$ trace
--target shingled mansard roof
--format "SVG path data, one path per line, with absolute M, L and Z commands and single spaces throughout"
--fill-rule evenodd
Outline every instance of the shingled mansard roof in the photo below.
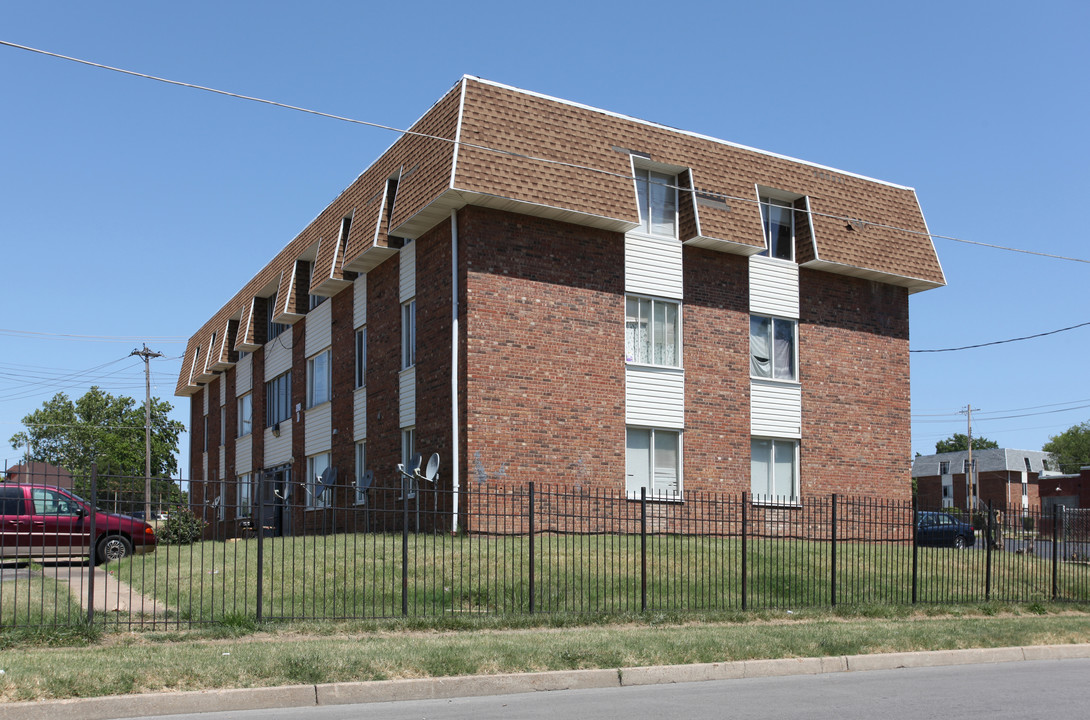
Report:
M 973 450 L 973 459 L 976 465 L 977 472 L 1007 471 L 1020 472 L 1027 469 L 1026 460 L 1029 459 L 1029 471 L 1040 474 L 1054 470 L 1058 467 L 1049 452 L 1000 448 L 987 448 Z M 916 457 L 913 462 L 912 477 L 927 477 L 940 475 L 940 462 L 948 462 L 950 472 L 954 474 L 964 474 L 964 465 L 969 456 L 968 451 L 956 451 Z
M 640 225 L 633 175 L 633 162 L 679 176 L 679 242 L 747 256 L 765 249 L 757 196 L 767 189 L 807 200 L 810 222 L 801 224 L 796 255 L 803 267 L 899 285 L 914 293 L 946 284 L 914 190 L 468 76 L 464 77 L 242 288 L 189 340 L 176 391 L 178 395 L 192 395 L 218 371 L 229 368 L 237 350 L 257 350 L 254 323 L 255 298 L 277 297 L 274 320 L 290 325 L 303 317 L 307 309 L 295 307 L 296 263 L 301 260 L 313 263 L 311 294 L 332 296 L 349 283 L 344 272 L 365 272 L 395 253 L 386 236 L 415 238 L 465 205 L 479 205 L 622 232 Z M 352 216 L 349 238 L 339 241 L 342 218 Z M 394 203 L 386 202 L 391 179 L 397 179 Z

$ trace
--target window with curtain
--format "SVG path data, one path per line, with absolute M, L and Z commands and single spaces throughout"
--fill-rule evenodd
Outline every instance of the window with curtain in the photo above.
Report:
M 798 441 L 761 438 L 752 438 L 751 443 L 751 491 L 755 502 L 790 503 L 797 503 L 799 499 L 797 458 L 798 454 Z
M 626 361 L 630 363 L 680 367 L 680 330 L 679 325 L 680 307 L 678 303 L 647 298 L 627 297 L 626 302 L 625 341 Z
M 237 410 L 238 420 L 237 437 L 243 437 L 252 433 L 252 427 L 253 423 L 252 412 L 253 408 L 252 401 L 252 394 L 248 393 L 237 398 Z
M 291 373 L 288 371 L 267 382 L 266 387 L 266 427 L 272 427 L 281 422 L 291 418 Z
M 677 236 L 677 180 L 676 176 L 656 172 L 645 169 L 637 168 L 635 174 L 640 215 L 640 226 L 639 231 L 647 234 L 673 237 Z
M 796 363 L 796 353 L 797 321 L 759 316 L 751 316 L 750 348 L 752 377 L 794 381 L 798 379 Z
M 760 200 L 760 205 L 765 238 L 767 249 L 761 252 L 761 255 L 790 261 L 794 260 L 794 241 L 795 237 L 794 218 L 794 209 L 791 202 L 762 196 Z
M 647 489 L 647 497 L 654 499 L 678 499 L 681 491 L 681 472 L 680 433 L 676 431 L 650 428 L 627 428 L 626 433 L 626 491 L 629 497 L 639 498 L 641 487 Z

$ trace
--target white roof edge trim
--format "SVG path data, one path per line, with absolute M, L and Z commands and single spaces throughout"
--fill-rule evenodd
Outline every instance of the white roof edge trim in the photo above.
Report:
M 861 272 L 913 281 L 918 285 L 928 287 L 925 289 L 935 289 L 946 286 L 945 280 L 941 283 L 912 276 L 868 268 L 827 260 L 816 259 L 805 263 L 799 263 L 799 267 L 817 270 L 823 270 L 830 267 L 847 268 Z M 906 285 L 903 287 L 911 287 Z
M 934 238 L 930 231 L 928 223 L 918 199 L 915 189 L 912 189 L 911 192 L 916 200 L 916 204 L 920 211 L 920 217 L 924 224 L 925 231 L 932 248 L 936 261 L 939 265 L 939 269 L 943 279 L 943 285 L 947 285 L 945 274 L 940 257 L 934 242 Z
M 648 126 L 654 127 L 719 144 L 801 164 L 811 167 L 837 173 L 899 189 L 913 191 L 912 187 L 899 184 L 793 157 L 733 142 L 691 131 L 684 130 L 573 101 L 527 90 L 475 76 L 465 75 L 463 79 L 469 78 L 487 85 L 501 88 L 525 95 L 548 100 Z
M 467 85 L 468 81 L 465 75 L 460 81 L 461 87 L 454 142 L 452 153 L 452 163 L 448 185 L 448 189 L 454 189 L 454 187 L 458 164 L 458 160 L 461 144 L 461 138 L 464 115 L 464 109 Z

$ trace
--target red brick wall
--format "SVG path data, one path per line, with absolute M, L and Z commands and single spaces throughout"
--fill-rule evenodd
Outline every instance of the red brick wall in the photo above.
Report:
M 401 351 L 401 325 L 399 291 L 399 258 L 394 256 L 367 273 L 368 365 L 366 383 L 367 405 L 367 464 L 374 472 L 372 497 L 378 509 L 388 509 L 386 505 L 397 493 L 384 493 L 377 489 L 399 487 L 395 467 L 401 460 L 401 440 L 399 424 L 399 378 Z M 385 522 L 381 513 L 378 522 Z
M 684 303 L 682 309 L 682 324 L 684 335 L 683 360 L 685 371 L 685 417 L 683 491 L 714 491 L 738 493 L 750 490 L 749 268 L 746 257 L 687 247 L 684 251 Z
M 911 454 L 907 291 L 903 288 L 801 268 L 799 347 L 803 427 L 801 450 L 801 488 L 803 495 L 831 493 L 878 496 L 904 500 L 911 498 Z
M 575 488 L 623 487 L 625 461 L 623 238 L 622 234 L 475 207 L 459 210 L 460 243 L 466 301 L 463 330 L 466 341 L 466 377 L 464 483 L 487 483 L 519 488 L 529 481 L 563 484 Z

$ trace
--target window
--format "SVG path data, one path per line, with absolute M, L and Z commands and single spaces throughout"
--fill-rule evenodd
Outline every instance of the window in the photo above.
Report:
M 309 408 L 329 401 L 331 381 L 330 350 L 326 350 L 307 360 L 307 407 Z
M 402 429 L 402 463 L 406 471 L 412 472 L 412 459 L 415 453 L 415 428 Z
M 970 461 L 967 459 L 963 459 L 963 473 L 968 475 L 970 471 Z
M 342 217 L 339 239 L 341 246 L 343 256 L 343 250 L 347 245 L 347 241 L 349 236 L 352 220 L 352 215 Z
M 266 383 L 266 427 L 273 427 L 283 421 L 290 419 L 291 411 L 291 371 L 284 373 L 270 381 Z
M 367 333 L 366 328 L 359 328 L 355 334 L 355 388 L 364 387 L 366 383 L 367 351 Z
M 243 437 L 252 433 L 253 422 L 252 413 L 253 409 L 251 392 L 237 398 L 238 424 L 237 437 Z
M 79 508 L 77 503 L 64 495 L 53 490 L 35 487 L 31 489 L 31 496 L 34 514 L 41 515 L 74 516 L 78 514 Z
M 226 511 L 227 499 L 226 486 L 227 488 L 226 478 L 220 479 L 219 488 L 219 494 L 214 503 L 216 507 L 216 518 L 221 521 L 226 518 Z
M 324 486 L 323 481 L 327 478 L 330 464 L 330 455 L 326 453 L 313 456 L 307 459 L 307 478 L 306 482 L 307 488 L 306 505 L 307 509 L 317 509 L 331 507 L 332 501 L 333 488 Z
M 648 234 L 675 237 L 677 233 L 677 177 L 640 168 L 636 168 L 635 173 L 640 219 L 640 231 Z
M 414 298 L 402 305 L 402 369 L 406 369 L 415 365 L 416 337 L 416 302 Z
M 220 406 L 220 440 L 219 444 L 222 448 L 226 443 L 226 417 L 225 406 Z
M 762 502 L 797 503 L 799 499 L 798 490 L 798 442 L 794 440 L 781 440 L 755 438 L 751 439 L 751 490 L 755 501 Z
M 289 326 L 279 323 L 273 321 L 276 314 L 277 295 L 273 294 L 267 301 L 267 341 L 270 341 L 277 337 L 286 330 Z
M 1031 472 L 1031 465 L 1030 460 L 1028 457 L 1024 457 L 1024 462 L 1026 469 L 1027 472 Z
M 626 433 L 626 492 L 631 497 L 639 497 L 641 488 L 646 488 L 648 497 L 660 499 L 667 498 L 675 499 L 679 496 L 681 488 L 680 457 L 680 432 L 669 430 L 641 428 L 627 428 Z
M 355 463 L 356 467 L 355 482 L 355 504 L 366 504 L 366 490 L 364 487 L 364 476 L 366 472 L 366 461 L 365 442 L 356 442 L 355 449 Z
M 767 249 L 761 252 L 761 255 L 790 261 L 794 260 L 794 209 L 791 202 L 762 196 L 760 200 L 760 205 L 764 232 Z
M 945 475 L 949 474 L 950 470 L 950 465 L 949 461 L 940 461 L 940 465 L 939 472 L 940 475 Z
M 208 416 L 204 414 L 203 419 L 203 430 L 202 445 L 203 443 L 202 451 L 207 453 L 208 447 Z M 207 387 L 205 391 L 207 393 Z
M 797 380 L 796 344 L 797 322 L 793 320 L 755 316 L 751 316 L 751 377 L 793 381 Z
M 308 302 L 308 308 L 312 310 L 324 302 L 328 298 L 320 295 L 310 294 Z
M 626 362 L 681 367 L 679 318 L 680 308 L 678 303 L 644 298 L 627 297 L 626 302 L 625 339 Z
M 251 476 L 248 472 L 247 474 L 239 475 L 237 479 L 237 494 L 238 502 L 236 512 L 237 517 L 242 518 L 250 517 L 252 515 L 253 501 L 253 492 Z

